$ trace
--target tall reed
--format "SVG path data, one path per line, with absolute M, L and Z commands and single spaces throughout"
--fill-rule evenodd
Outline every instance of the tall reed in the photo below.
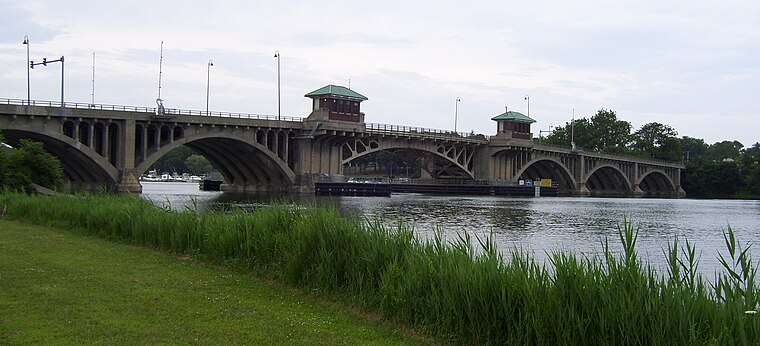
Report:
M 175 211 L 157 207 L 139 198 L 89 195 L 37 197 L 9 193 L 0 195 L 0 207 L 7 206 L 6 218 L 76 230 L 108 239 L 152 247 L 265 272 L 302 289 L 329 294 L 370 309 L 376 309 L 392 319 L 418 327 L 447 340 L 469 344 L 755 344 L 759 343 L 760 319 L 753 312 L 757 310 L 756 266 L 750 257 L 749 246 L 741 246 L 730 226 L 724 233 L 729 257 L 720 258 L 725 270 L 711 285 L 698 274 L 698 256 L 693 244 L 674 239 L 666 251 L 669 273 L 659 273 L 640 261 L 635 250 L 638 231 L 628 219 L 618 229 L 624 252 L 615 255 L 605 241 L 602 258 L 580 256 L 567 252 L 552 253 L 548 264 L 539 264 L 532 255 L 514 248 L 505 258 L 490 238 L 471 238 L 467 233 L 448 243 L 440 233 L 431 241 L 420 241 L 409 227 L 384 228 L 380 223 L 340 217 L 336 209 L 304 209 L 278 204 L 251 212 L 237 210 L 214 212 Z

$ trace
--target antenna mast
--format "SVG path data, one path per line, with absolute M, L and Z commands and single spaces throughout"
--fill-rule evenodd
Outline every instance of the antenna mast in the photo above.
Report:
M 572 115 L 573 113 L 571 124 L 571 150 L 574 151 L 576 150 L 574 139 L 574 107 Z
M 92 55 L 92 96 L 91 94 L 92 99 L 91 100 L 91 104 L 94 105 L 95 84 L 95 52 L 93 52 Z
M 161 41 L 160 55 L 159 74 L 158 93 L 158 100 L 162 99 L 161 98 L 161 82 L 162 72 L 163 48 L 163 41 Z

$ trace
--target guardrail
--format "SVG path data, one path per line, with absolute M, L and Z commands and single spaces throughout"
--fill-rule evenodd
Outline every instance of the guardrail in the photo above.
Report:
M 20 99 L 12 99 L 0 98 L 0 104 L 16 105 L 27 106 L 25 105 L 45 107 L 60 107 L 78 109 L 135 112 L 144 113 L 157 114 L 157 107 L 126 106 L 122 105 L 96 104 L 85 103 L 67 102 L 62 103 L 58 101 L 33 100 L 29 101 Z M 283 116 L 260 114 L 214 111 L 208 112 L 200 110 L 192 110 L 169 108 L 165 108 L 162 116 L 171 115 L 203 116 L 248 119 L 269 120 L 295 122 L 303 122 L 303 118 L 292 116 Z
M 426 138 L 443 139 L 455 141 L 478 143 L 486 143 L 490 137 L 485 135 L 480 134 L 457 132 L 445 130 L 425 128 L 409 126 L 386 124 L 372 123 L 364 123 L 368 132 L 388 134 L 399 134 Z

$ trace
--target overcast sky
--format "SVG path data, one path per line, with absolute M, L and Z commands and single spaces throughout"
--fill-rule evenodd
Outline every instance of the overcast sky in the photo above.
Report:
M 681 136 L 701 137 L 708 143 L 737 139 L 747 147 L 760 140 L 760 0 L 646 1 L 300 1 L 0 1 L 0 98 L 26 99 L 27 80 L 25 34 L 30 38 L 30 60 L 65 58 L 65 101 L 90 103 L 92 95 L 93 52 L 95 56 L 95 103 L 154 106 L 158 91 L 160 41 L 164 41 L 161 97 L 168 108 L 205 110 L 208 60 L 213 59 L 210 75 L 210 110 L 268 114 L 277 114 L 277 49 L 281 55 L 282 115 L 307 116 L 312 103 L 302 95 L 328 84 L 348 86 L 369 98 L 361 106 L 368 122 L 453 130 L 456 100 L 459 96 L 457 131 L 495 134 L 496 124 L 490 119 L 508 109 L 528 113 L 526 95 L 530 97 L 530 117 L 537 120 L 532 129 L 534 133 L 569 122 L 575 109 L 575 118 L 590 117 L 600 108 L 612 109 L 636 128 L 653 121 L 673 126 Z M 31 70 L 31 97 L 35 100 L 60 100 L 60 63 Z

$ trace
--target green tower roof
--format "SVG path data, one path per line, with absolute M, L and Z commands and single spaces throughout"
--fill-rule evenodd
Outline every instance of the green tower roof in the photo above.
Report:
M 497 121 L 510 121 L 522 123 L 535 123 L 535 120 L 521 113 L 514 111 L 508 111 L 498 115 L 492 118 L 492 120 Z
M 368 98 L 343 86 L 332 85 L 328 85 L 321 88 L 306 94 L 305 97 L 315 98 L 323 96 L 328 96 L 341 99 L 348 99 L 353 100 L 364 101 L 368 100 Z

